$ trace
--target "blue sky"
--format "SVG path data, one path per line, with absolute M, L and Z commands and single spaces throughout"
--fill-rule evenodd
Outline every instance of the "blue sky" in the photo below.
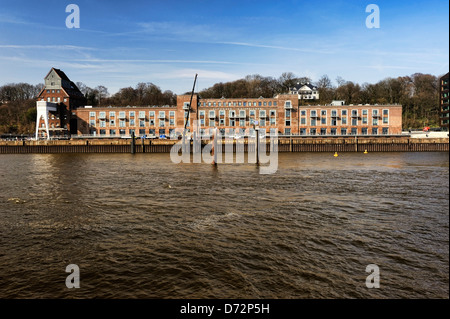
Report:
M 90 86 L 105 85 L 112 94 L 122 87 L 133 86 L 140 82 L 151 82 L 166 90 L 181 94 L 191 89 L 195 73 L 199 74 L 197 90 L 201 90 L 218 82 L 232 81 L 250 74 L 278 77 L 281 73 L 290 71 L 299 76 L 309 76 L 314 82 L 326 73 L 333 81 L 337 76 L 359 83 L 374 83 L 384 78 L 408 75 L 418 72 L 440 75 L 449 71 L 449 2 L 445 0 L 417 1 L 338 0 L 328 1 L 197 1 L 193 0 L 177 1 L 84 1 L 72 0 L 12 1 L 0 0 L 0 85 L 13 82 L 40 83 L 51 67 L 61 68 L 74 82 L 80 81 Z M 80 29 L 66 28 L 66 6 L 72 2 L 80 7 Z M 373 3 L 380 7 L 380 29 L 366 28 L 366 6 Z

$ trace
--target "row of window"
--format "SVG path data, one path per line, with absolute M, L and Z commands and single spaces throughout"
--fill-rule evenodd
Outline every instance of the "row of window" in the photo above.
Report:
M 327 110 L 320 110 L 320 113 L 316 110 L 310 110 L 310 117 L 314 117 L 323 116 L 327 116 Z M 359 110 L 351 110 L 351 113 L 350 113 L 352 117 L 359 117 L 360 115 Z M 372 109 L 372 117 L 379 117 L 380 113 L 378 109 Z M 331 110 L 331 117 L 339 117 L 338 110 Z M 344 109 L 340 112 L 340 116 L 346 116 L 349 114 L 348 110 Z M 368 116 L 369 114 L 369 110 L 365 109 L 361 112 L 362 116 Z M 382 112 L 383 116 L 389 116 L 389 110 L 387 109 L 383 109 Z M 301 110 L 301 116 L 305 116 L 307 115 L 307 111 L 305 110 Z
M 246 121 L 246 119 L 229 119 L 228 122 L 228 126 L 240 126 L 242 127 L 247 126 L 246 123 L 249 123 L 250 126 L 255 125 L 263 126 L 269 125 L 273 126 L 276 125 L 276 119 L 274 116 L 273 118 L 269 118 L 269 120 L 266 120 L 266 118 L 261 118 L 257 120 L 253 119 Z M 206 123 L 210 124 L 207 126 L 211 127 L 215 127 L 217 121 L 214 119 L 209 119 L 209 122 L 206 122 L 206 120 L 202 118 L 200 118 L 199 123 L 200 126 L 205 126 L 205 122 Z M 218 120 L 218 125 L 221 126 L 226 126 L 226 121 L 223 117 Z
M 233 110 L 230 110 L 228 114 L 230 119 L 231 118 L 245 118 L 247 113 L 246 110 L 241 110 L 237 111 Z M 276 110 L 270 110 L 267 114 L 266 110 L 259 110 L 259 116 L 265 118 L 268 113 L 270 117 L 272 117 L 276 116 Z M 208 112 L 209 118 L 215 118 L 216 116 L 216 111 L 212 110 Z M 249 116 L 251 117 L 255 117 L 256 115 L 256 110 L 249 110 Z M 218 113 L 220 117 L 224 117 L 226 113 L 225 110 L 219 110 Z M 200 118 L 204 117 L 206 113 L 203 109 L 199 113 Z M 290 110 L 286 111 L 290 113 Z M 185 111 L 185 115 L 186 117 L 186 113 Z
M 337 128 L 333 128 L 329 129 L 325 128 L 315 129 L 317 128 L 310 128 L 308 131 L 305 127 L 300 129 L 300 135 L 302 136 L 309 135 L 313 136 L 318 135 L 332 135 L 330 136 L 341 135 L 369 135 L 369 133 L 372 135 L 379 135 L 379 128 L 372 128 L 370 131 L 369 128 L 364 127 L 359 130 L 356 128 L 351 128 L 350 130 L 346 128 L 341 128 L 339 131 Z M 389 128 L 385 127 L 381 129 L 381 135 L 389 135 Z M 285 134 L 290 136 L 290 129 L 285 129 Z
M 145 119 L 146 117 L 146 112 L 144 111 L 139 111 L 137 116 L 141 119 Z M 101 119 L 106 119 L 106 112 L 102 111 L 98 113 L 98 118 Z M 128 114 L 129 118 L 135 118 L 136 116 L 136 112 L 134 111 L 129 111 Z M 126 112 L 124 111 L 120 111 L 119 114 L 119 118 L 124 119 L 126 118 Z M 165 111 L 159 111 L 158 117 L 160 118 L 164 118 L 167 116 L 166 115 Z M 116 111 L 110 111 L 109 114 L 109 118 L 115 118 L 116 116 Z M 155 115 L 155 111 L 149 111 L 149 117 L 154 119 Z M 96 112 L 90 112 L 89 115 L 90 118 L 96 118 Z M 169 117 L 175 117 L 175 111 L 169 111 Z
M 313 100 L 318 98 L 319 97 L 308 95 L 301 95 L 301 99 L 311 99 Z
M 379 135 L 380 133 L 383 135 L 389 135 L 389 128 L 382 128 L 380 132 L 378 128 L 372 128 L 369 132 L 369 128 L 362 128 L 359 132 L 355 127 L 350 130 L 343 128 L 339 130 L 333 128 L 329 130 L 323 128 L 319 130 L 312 128 L 308 131 L 302 128 L 300 131 L 300 136 L 307 136 L 328 135 L 335 136 L 342 135 L 340 136 L 357 135 Z M 148 129 L 150 130 L 140 129 L 137 131 L 134 129 L 118 129 L 120 130 L 112 129 L 108 130 L 104 129 L 98 129 L 98 134 L 103 135 L 116 136 L 117 134 L 122 135 L 139 133 L 138 136 L 151 135 L 165 135 L 168 131 L 170 138 L 176 135 L 176 129 Z M 233 136 L 237 133 L 242 136 L 246 135 L 246 129 L 237 129 L 232 128 L 230 129 L 219 129 L 221 135 L 224 136 L 228 135 Z M 200 129 L 200 135 L 204 136 L 213 134 L 213 130 Z M 275 129 L 270 129 L 268 133 L 264 130 L 260 131 L 261 136 L 267 133 L 271 135 L 275 135 L 276 131 Z M 291 135 L 291 128 L 286 128 L 284 132 L 278 132 L 286 135 Z M 250 136 L 255 136 L 255 131 L 250 128 L 248 132 Z M 90 134 L 97 134 L 97 130 L 92 129 Z
M 317 95 L 318 93 L 318 91 L 306 90 L 293 90 L 292 89 L 291 94 L 295 94 L 310 95 Z
M 310 117 L 313 118 L 326 117 L 328 113 L 327 110 L 322 110 L 319 112 L 316 110 L 310 110 Z M 239 111 L 239 117 L 246 117 L 246 110 L 242 110 L 236 111 L 231 109 L 228 114 L 230 118 L 237 117 Z M 361 115 L 358 110 L 351 110 L 351 116 L 356 118 L 362 116 L 368 116 L 369 114 L 368 110 L 362 110 Z M 378 109 L 373 109 L 371 114 L 373 118 L 377 118 L 381 116 Z M 333 119 L 333 117 L 338 118 L 339 116 L 337 110 L 332 110 L 330 115 Z M 383 117 L 389 117 L 389 109 L 385 109 L 381 112 Z M 259 117 L 266 117 L 266 110 L 259 110 Z M 208 111 L 209 117 L 215 117 L 216 113 L 215 109 L 210 111 Z M 348 110 L 341 110 L 340 116 L 348 116 Z M 249 110 L 249 116 L 256 116 L 256 110 Z M 225 110 L 219 110 L 219 116 L 225 116 L 226 112 Z M 276 110 L 269 110 L 270 116 L 276 116 Z M 301 116 L 307 116 L 307 110 L 301 110 Z M 285 112 L 287 117 L 291 117 L 291 113 L 288 108 Z M 201 110 L 199 113 L 200 117 L 205 116 L 205 111 Z
M 168 129 L 170 130 L 162 129 L 149 129 L 148 131 L 145 129 L 140 129 L 137 131 L 134 129 L 128 129 L 130 130 L 123 129 L 115 130 L 117 129 L 112 129 L 108 130 L 104 129 L 99 129 L 98 132 L 94 129 L 93 129 L 89 132 L 94 135 L 98 133 L 99 135 L 104 136 L 108 135 L 111 136 L 115 136 L 119 135 L 122 136 L 136 134 L 134 135 L 140 136 L 149 135 L 156 136 L 156 132 L 159 135 L 157 136 L 166 135 L 167 132 L 171 138 L 175 135 L 175 129 Z
M 272 126 L 277 124 L 275 117 L 267 119 L 268 118 L 261 118 L 257 121 L 254 119 L 250 119 L 247 122 L 246 119 L 228 119 L 228 126 L 245 126 L 248 122 L 250 126 L 258 123 L 259 126 L 264 126 L 268 125 Z M 340 125 L 337 120 L 332 120 L 328 123 L 325 117 L 319 121 L 315 119 L 310 119 L 310 126 L 326 126 L 330 123 L 330 126 L 336 126 L 349 125 L 346 118 L 341 119 L 342 120 Z M 207 122 L 209 127 L 215 127 L 217 122 L 219 126 L 225 126 L 227 121 L 223 118 L 219 118 L 216 122 L 216 119 L 211 119 L 207 120 L 200 117 L 199 124 L 201 126 L 205 126 Z M 367 118 L 363 118 L 361 121 L 354 119 L 351 120 L 351 126 L 369 125 Z M 384 125 L 389 125 L 389 118 L 383 118 L 382 123 L 377 119 L 372 119 L 372 126 L 377 126 L 381 123 Z M 296 124 L 289 118 L 285 118 L 285 126 L 291 126 Z M 300 120 L 300 125 L 307 125 L 305 117 Z
M 47 97 L 47 102 L 55 102 L 60 103 L 61 101 L 61 97 Z M 67 102 L 67 98 L 64 98 L 63 101 L 66 102 Z M 45 101 L 44 97 L 43 99 L 42 97 L 41 101 Z
M 215 106 L 245 106 L 243 107 L 248 106 L 248 107 L 255 106 L 270 106 L 277 106 L 277 101 L 266 101 L 250 102 L 244 101 L 246 102 L 239 101 L 235 101 L 237 102 L 201 102 L 200 101 L 199 106 L 210 106 L 208 107 Z M 190 105 L 186 101 L 185 105 Z
M 47 88 L 46 93 L 55 93 L 55 90 L 54 89 L 50 90 L 49 88 L 48 90 Z M 60 89 L 58 89 L 57 88 L 56 93 L 60 93 Z M 54 82 L 52 82 L 52 85 L 54 85 Z
M 318 118 L 310 118 L 310 126 L 327 125 L 334 126 L 347 125 L 351 124 L 351 126 L 365 125 L 369 125 L 369 121 L 368 116 L 360 118 L 351 118 L 349 122 L 347 117 L 343 117 L 338 119 L 336 118 L 327 119 L 326 117 Z M 384 117 L 380 120 L 379 118 L 372 118 L 372 126 L 376 126 L 380 124 L 378 123 L 389 124 L 389 117 Z M 300 120 L 300 125 L 307 125 L 307 120 L 304 116 Z
M 127 120 L 123 119 L 119 119 L 118 123 L 119 128 L 120 127 L 125 127 L 129 126 L 134 127 L 134 126 L 145 127 L 147 126 L 147 121 L 145 120 L 140 120 L 136 121 L 135 119 L 131 119 Z M 109 127 L 116 127 L 117 123 L 115 119 L 111 119 L 108 121 L 100 119 L 98 122 L 98 126 L 101 127 L 107 127 L 107 123 Z M 168 121 L 164 119 L 160 119 L 158 125 L 159 123 L 159 127 L 164 127 L 166 126 L 166 122 L 168 122 L 168 126 L 175 126 L 175 119 L 171 117 Z M 92 128 L 93 127 L 97 126 L 97 122 L 94 118 L 89 120 L 89 124 Z M 150 119 L 148 122 L 148 126 L 153 127 L 151 126 L 155 126 L 156 121 L 154 119 Z M 127 124 L 128 121 L 128 125 Z

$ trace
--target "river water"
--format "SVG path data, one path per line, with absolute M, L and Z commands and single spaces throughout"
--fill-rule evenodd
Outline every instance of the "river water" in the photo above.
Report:
M 284 153 L 279 155 L 278 172 L 262 176 L 252 164 L 222 164 L 216 168 L 206 164 L 172 164 L 168 154 L 80 154 L 0 155 L 0 298 L 358 298 L 449 298 L 449 153 L 342 153 L 338 158 L 328 153 Z M 80 289 L 68 289 L 65 284 L 68 264 L 77 264 L 80 270 Z M 366 287 L 366 266 L 376 264 L 380 272 L 380 289 Z

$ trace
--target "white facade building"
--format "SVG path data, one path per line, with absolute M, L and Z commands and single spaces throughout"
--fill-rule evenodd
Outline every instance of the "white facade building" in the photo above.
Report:
M 298 83 L 293 87 L 289 89 L 289 93 L 292 94 L 297 94 L 299 99 L 310 100 L 318 100 L 319 98 L 319 92 L 317 87 L 308 82 L 305 83 Z

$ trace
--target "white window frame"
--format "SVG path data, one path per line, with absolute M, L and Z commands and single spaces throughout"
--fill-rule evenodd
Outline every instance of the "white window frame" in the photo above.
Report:
M 328 114 L 327 110 L 321 110 L 320 120 L 320 124 L 323 125 L 328 125 L 328 120 L 327 116 Z M 323 116 L 325 119 L 325 123 L 323 123 Z M 324 116 L 323 114 L 324 112 Z
M 291 101 L 285 101 L 285 108 L 288 109 L 292 109 L 293 108 L 292 103 Z
M 265 119 L 267 117 L 266 110 L 259 110 L 259 117 L 260 119 L 263 118 Z
M 389 109 L 383 109 L 382 112 L 383 112 L 382 115 L 382 121 L 383 125 L 389 125 L 390 119 Z M 387 116 L 384 115 L 384 111 L 387 111 Z M 387 122 L 383 122 L 385 121 L 386 118 L 387 120 Z

